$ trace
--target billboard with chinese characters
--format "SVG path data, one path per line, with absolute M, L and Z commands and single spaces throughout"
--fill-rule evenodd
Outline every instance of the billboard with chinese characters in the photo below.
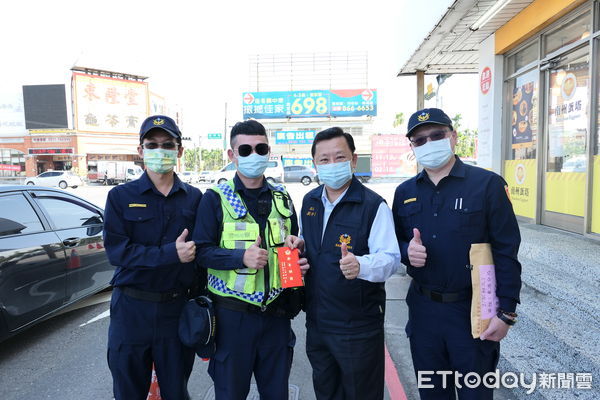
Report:
M 371 141 L 372 156 L 371 161 L 372 177 L 407 177 L 415 175 L 417 170 L 417 165 L 408 140 L 404 135 L 373 135 Z
M 243 105 L 243 115 L 244 119 L 252 118 L 257 119 L 300 118 L 331 117 L 346 117 L 377 116 L 377 89 L 346 89 L 344 90 L 319 90 L 297 91 L 255 92 L 245 92 L 242 97 Z
M 275 132 L 275 140 L 276 144 L 312 144 L 314 138 L 317 132 L 314 131 L 281 131 Z
M 143 82 L 104 77 L 73 72 L 73 96 L 75 107 L 75 129 L 81 132 L 128 133 L 138 133 L 140 125 L 149 113 L 149 101 L 148 84 Z

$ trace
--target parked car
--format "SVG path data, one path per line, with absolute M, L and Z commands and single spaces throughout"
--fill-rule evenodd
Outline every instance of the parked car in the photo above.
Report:
M 198 176 L 196 172 L 192 171 L 183 171 L 178 174 L 178 176 L 182 181 L 190 184 L 199 182 L 198 181 Z
M 69 171 L 47 171 L 34 177 L 27 178 L 25 181 L 25 185 L 35 185 L 53 187 L 60 187 L 61 189 L 65 189 L 69 187 L 75 188 L 84 184 L 79 176 Z
M 278 158 L 273 158 L 269 160 L 267 169 L 265 170 L 264 175 L 268 181 L 273 182 L 283 182 L 284 176 L 284 172 L 281 160 Z M 212 177 L 211 182 L 219 184 L 223 183 L 233 178 L 236 171 L 236 167 L 234 163 L 229 163 L 219 171 L 215 173 Z
M 198 177 L 198 181 L 201 182 L 211 182 L 212 178 L 212 175 L 216 172 L 214 171 L 203 171 L 199 173 Z
M 21 331 L 51 316 L 60 310 L 108 287 L 114 271 L 107 258 L 103 244 L 103 210 L 76 196 L 58 189 L 24 186 L 0 186 L 0 341 Z
M 308 185 L 315 180 L 316 172 L 314 169 L 308 166 L 300 165 L 292 165 L 288 166 L 284 166 L 284 178 L 285 182 L 300 182 L 304 185 Z

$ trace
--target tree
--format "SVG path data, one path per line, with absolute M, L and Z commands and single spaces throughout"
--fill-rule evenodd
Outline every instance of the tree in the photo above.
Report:
M 403 111 L 398 113 L 396 113 L 395 118 L 393 123 L 393 127 L 395 128 L 401 126 L 404 122 L 405 119 Z
M 199 148 L 193 148 L 189 149 L 187 147 L 184 151 L 183 159 L 184 163 L 184 169 L 187 171 L 198 171 L 199 163 Z
M 183 157 L 184 166 L 185 170 L 191 171 L 212 170 L 216 170 L 222 168 L 222 150 L 216 149 L 209 150 L 197 148 L 193 148 L 191 149 L 185 149 Z
M 459 157 L 474 158 L 475 154 L 477 135 L 477 130 L 462 129 L 461 125 L 461 121 L 462 117 L 460 113 L 453 118 L 452 117 L 454 131 L 456 131 L 458 136 L 456 145 L 455 152 Z
M 223 167 L 222 154 L 222 150 L 218 149 L 206 150 L 205 149 L 201 151 L 203 165 L 202 168 L 204 170 L 215 170 L 219 169 Z

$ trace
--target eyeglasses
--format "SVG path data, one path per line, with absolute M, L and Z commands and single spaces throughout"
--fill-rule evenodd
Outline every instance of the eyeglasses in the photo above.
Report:
M 268 154 L 269 152 L 269 145 L 266 143 L 258 143 L 254 148 L 250 145 L 248 144 L 244 144 L 240 145 L 237 149 L 238 154 L 242 157 L 246 157 L 250 155 L 251 154 L 253 150 L 259 155 L 263 156 Z
M 161 148 L 167 150 L 173 150 L 177 148 L 177 143 L 169 141 L 169 142 L 158 143 L 154 142 L 148 142 L 143 144 L 142 147 L 146 149 L 156 149 L 160 147 Z
M 437 141 L 441 140 L 445 138 L 448 131 L 444 130 L 439 130 L 433 132 L 426 136 L 421 136 L 410 139 L 410 141 L 413 145 L 415 147 L 419 147 L 427 143 L 428 139 L 432 141 Z

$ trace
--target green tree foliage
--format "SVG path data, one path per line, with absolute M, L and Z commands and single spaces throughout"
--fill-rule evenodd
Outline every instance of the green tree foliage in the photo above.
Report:
M 222 150 L 216 149 L 209 150 L 197 148 L 192 148 L 190 149 L 185 149 L 183 154 L 185 170 L 190 171 L 215 170 L 222 168 L 223 164 L 222 157 Z
M 393 123 L 393 127 L 395 128 L 401 126 L 404 122 L 405 119 L 403 111 L 398 113 L 396 113 L 395 118 Z
M 474 158 L 475 154 L 477 135 L 477 130 L 465 129 L 461 128 L 461 121 L 462 117 L 461 114 L 456 114 L 456 116 L 452 118 L 454 130 L 457 132 L 458 136 L 457 144 L 455 149 L 455 153 L 460 157 L 469 158 Z
M 202 169 L 205 170 L 217 170 L 223 167 L 223 154 L 222 150 L 218 149 L 206 150 L 206 149 L 201 151 L 203 164 Z
M 183 155 L 184 167 L 185 171 L 198 171 L 199 163 L 198 158 L 199 160 L 199 148 L 192 148 L 190 149 L 186 148 Z

